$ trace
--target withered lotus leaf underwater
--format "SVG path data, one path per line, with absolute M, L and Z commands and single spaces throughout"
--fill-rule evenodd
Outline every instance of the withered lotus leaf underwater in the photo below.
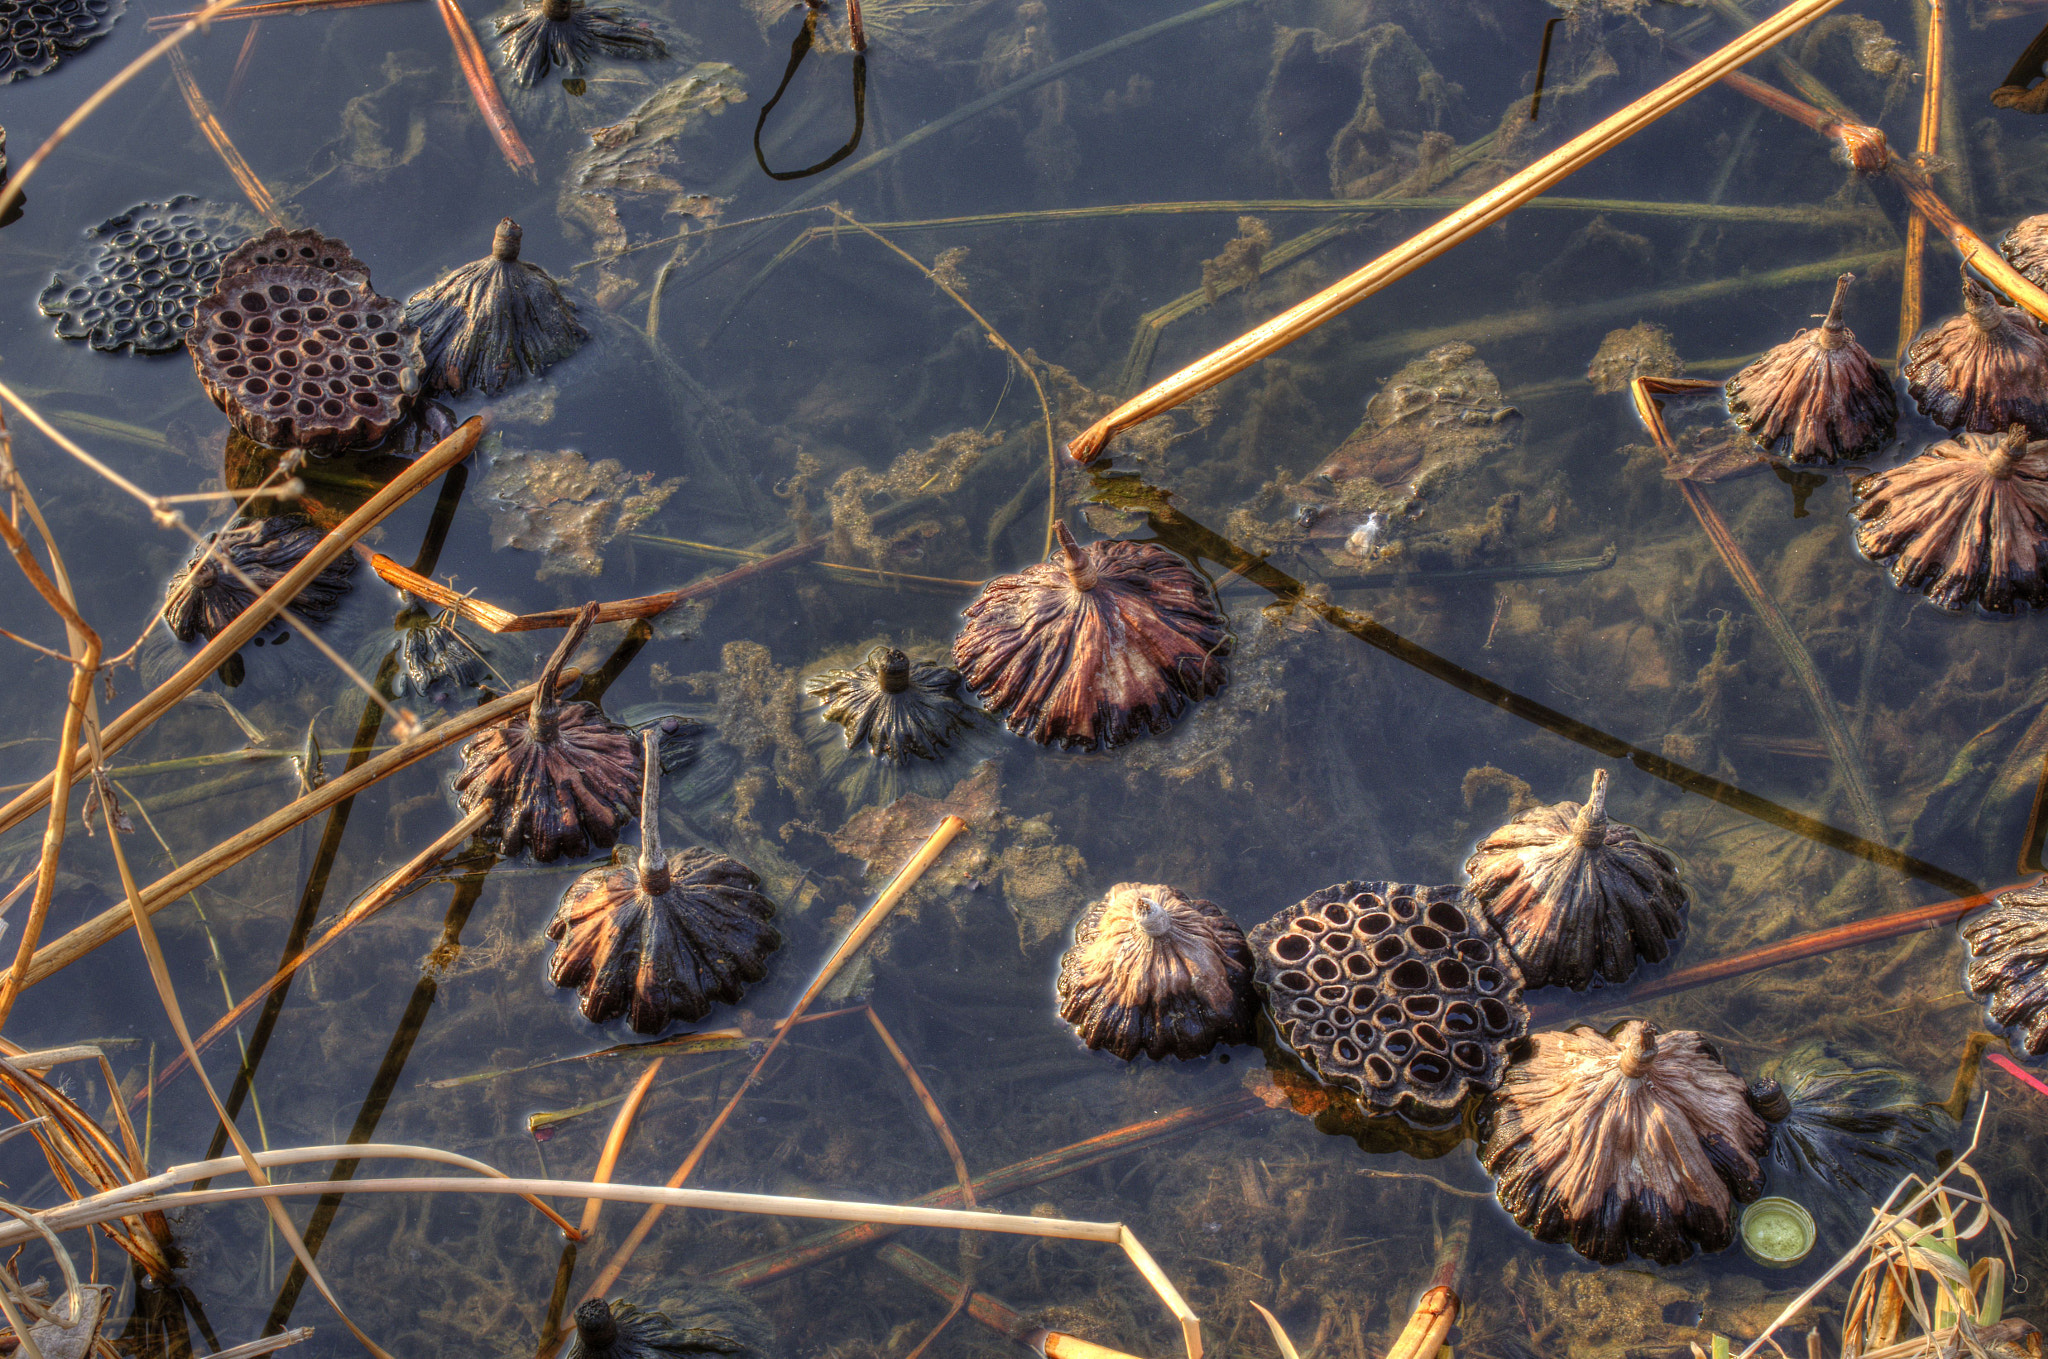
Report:
M 270 588 L 300 562 L 327 535 L 300 515 L 280 515 L 234 522 L 209 535 L 194 549 L 191 559 L 167 584 L 161 615 L 170 632 L 182 643 L 211 640 L 252 604 L 257 594 Z M 350 589 L 357 558 L 346 552 L 324 568 L 289 602 L 291 611 L 310 625 L 324 623 Z M 282 632 L 287 624 L 274 620 L 260 635 L 270 637 Z
M 520 259 L 523 230 L 508 216 L 496 226 L 491 255 L 459 268 L 409 297 L 403 309 L 405 323 L 419 330 L 428 383 L 456 396 L 472 390 L 491 395 L 541 372 L 572 355 L 591 338 L 557 281 L 542 268 Z
M 481 833 L 496 842 L 498 852 L 509 857 L 528 851 L 540 862 L 587 855 L 594 848 L 609 849 L 633 814 L 641 783 L 641 749 L 631 732 L 607 719 L 593 702 L 562 701 L 556 691 L 563 666 L 590 627 L 598 608 L 594 602 L 585 605 L 543 668 L 527 713 L 481 731 L 462 747 L 463 770 L 455 783 L 464 812 L 488 807 L 493 815 Z
M 2011 613 L 2020 602 L 2041 608 L 2048 598 L 2048 441 L 2029 442 L 2025 425 L 2016 424 L 2000 434 L 1965 433 L 1934 446 L 1907 463 L 1855 482 L 1856 547 L 1872 562 L 1889 563 L 1893 579 L 1901 588 L 1922 590 L 1933 604 L 1954 611 L 1976 604 L 1992 612 Z
M 967 623 L 953 644 L 954 661 L 987 710 L 1002 717 L 1009 730 L 1039 743 L 1070 749 L 1113 749 L 1146 732 L 1164 734 L 1193 701 L 1215 694 L 1225 686 L 1232 639 L 1209 582 L 1186 560 L 1158 544 L 1105 540 L 1080 547 L 1064 524 L 1058 524 L 1056 552 L 1047 561 L 990 581 L 966 611 Z
M 582 1015 L 599 1024 L 624 1014 L 636 1033 L 655 1034 L 677 1020 L 688 1022 L 703 1018 L 715 1003 L 738 1004 L 747 985 L 765 978 L 768 958 L 782 942 L 771 923 L 776 907 L 761 891 L 760 879 L 738 860 L 695 846 L 670 854 L 662 846 L 659 825 L 661 774 L 657 729 L 650 727 L 644 734 L 641 845 L 637 861 L 594 868 L 578 878 L 564 895 L 546 933 L 557 945 L 548 973 L 554 986 L 578 988 Z
M 1989 1019 L 2011 1031 L 2015 1047 L 2028 1057 L 2048 1057 L 2048 882 L 2000 894 L 1989 908 L 1967 919 L 1959 929 L 1970 956 L 1966 977 L 1972 994 L 1985 1003 Z
M 649 60 L 667 56 L 666 46 L 646 20 L 630 16 L 625 10 L 610 7 L 594 8 L 578 0 L 539 0 L 497 21 L 500 54 L 516 86 L 531 87 L 547 76 L 551 68 L 560 67 L 571 76 L 582 74 L 590 61 L 600 56 L 622 59 Z
M 1646 1021 L 1628 1020 L 1607 1036 L 1585 1026 L 1533 1035 L 1531 1053 L 1512 1064 L 1483 1117 L 1491 1122 L 1479 1156 L 1496 1183 L 1497 1200 L 1538 1240 L 1568 1243 L 1582 1255 L 1604 1264 L 1620 1263 L 1631 1251 L 1659 1264 L 1678 1264 L 1698 1250 L 1724 1250 L 1734 1239 L 1734 1204 L 1758 1198 L 1765 1180 L 1759 1158 L 1770 1144 L 1770 1128 L 1750 1105 L 1748 1088 L 1701 1035 L 1690 1031 L 1662 1032 Z
M 1919 1166 L 1926 1144 L 1951 1130 L 1954 1123 L 1940 1106 L 1927 1102 L 1924 1091 L 1913 1077 L 1878 1057 L 1849 1053 L 1838 1056 L 1822 1041 L 1808 1039 L 1765 1061 L 1751 1087 L 1751 1105 L 1773 1128 L 1768 1157 L 1774 1190 L 1780 1170 L 1826 1190 L 1849 1191 L 1844 1206 L 1858 1219 L 1903 1175 Z
M 1119 883 L 1084 911 L 1076 923 L 1073 945 L 1062 957 L 1057 986 L 1060 1014 L 1087 1046 L 1130 1060 L 1142 1052 L 1154 1059 L 1200 1057 L 1218 1045 L 1252 1042 L 1258 1004 L 1252 983 L 1252 959 L 1242 931 L 1219 905 L 1159 884 Z
M 563 1352 L 563 1359 L 695 1359 L 714 1354 L 727 1359 L 765 1359 L 774 1342 L 774 1332 L 758 1308 L 743 1296 L 727 1288 L 683 1280 L 659 1301 L 657 1310 L 645 1310 L 623 1299 L 588 1299 L 573 1313 L 574 1329 Z
M 1585 803 L 1568 801 L 1527 810 L 1482 840 L 1465 865 L 1467 898 L 1498 927 L 1528 986 L 1560 985 L 1582 991 L 1598 980 L 1617 985 L 1633 976 L 1640 960 L 1663 962 L 1684 934 L 1688 901 L 1676 858 L 1628 825 L 1607 819 L 1607 770 L 1599 769 Z
M 1768 451 L 1800 464 L 1832 464 L 1872 453 L 1891 437 L 1897 421 L 1897 401 L 1892 379 L 1859 343 L 1842 319 L 1844 299 L 1853 274 L 1839 276 L 1833 300 L 1821 327 L 1801 330 L 1729 379 L 1726 388 L 1730 409 L 1737 423 Z
M 2048 437 L 2048 341 L 2033 318 L 2019 308 L 2000 305 L 1988 289 L 1964 272 L 1962 279 L 1964 312 L 1920 334 L 1908 349 L 1900 370 L 1920 411 L 1945 429 L 1987 433 L 2003 432 L 2014 423 L 2025 424 L 2033 437 Z
M 954 668 L 926 660 L 912 660 L 905 652 L 889 646 L 876 646 L 858 666 L 824 672 L 805 681 L 805 693 L 822 704 L 820 717 L 843 728 L 845 749 L 864 750 L 876 759 L 899 764 L 915 759 L 937 760 L 958 733 L 972 721 L 972 710 L 958 695 L 961 676 Z
M 1257 980 L 1278 1031 L 1324 1082 L 1358 1092 L 1370 1108 L 1442 1118 L 1498 1082 L 1510 1048 L 1528 1029 L 1520 974 L 1486 921 L 1458 903 L 1458 887 L 1348 881 L 1322 889 L 1250 931 Z

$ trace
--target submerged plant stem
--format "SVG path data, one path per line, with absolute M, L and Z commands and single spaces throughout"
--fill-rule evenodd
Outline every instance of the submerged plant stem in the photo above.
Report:
M 191 72 L 189 63 L 182 52 L 174 50 L 169 55 L 169 62 L 177 85 L 195 124 L 222 160 L 255 211 L 275 228 L 286 225 L 275 198 L 231 139 Z

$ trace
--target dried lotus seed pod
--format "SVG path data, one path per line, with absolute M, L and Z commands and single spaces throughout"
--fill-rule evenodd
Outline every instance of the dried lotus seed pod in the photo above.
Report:
M 1989 1019 L 2008 1030 L 2016 1050 L 2029 1057 L 2048 1057 L 2048 883 L 2000 894 L 1990 907 L 1968 919 L 1959 930 L 1971 954 L 1966 979 L 1973 994 L 1985 1002 Z
M 1770 1127 L 1750 1106 L 1748 1088 L 1697 1032 L 1662 1033 L 1645 1021 L 1629 1020 L 1606 1036 L 1586 1026 L 1534 1035 L 1530 1054 L 1511 1065 L 1486 1114 L 1492 1125 L 1479 1150 L 1501 1203 L 1537 1240 L 1566 1242 L 1590 1260 L 1619 1264 L 1632 1251 L 1659 1264 L 1679 1264 L 1697 1249 L 1724 1250 L 1734 1238 L 1734 1203 L 1758 1198 L 1765 1179 L 1759 1159 L 1770 1142 Z
M 184 644 L 211 639 L 230 625 L 255 599 L 298 565 L 326 535 L 300 515 L 282 515 L 234 522 L 208 536 L 168 585 L 161 615 L 172 634 Z M 309 624 L 324 623 L 350 588 L 356 557 L 345 552 L 319 572 L 289 603 L 292 613 Z M 287 625 L 274 619 L 258 636 L 268 638 L 281 633 Z
M 508 216 L 496 228 L 491 255 L 461 267 L 411 296 L 404 305 L 404 321 L 420 333 L 428 383 L 438 390 L 458 395 L 474 390 L 489 396 L 539 373 L 574 354 L 591 336 L 577 319 L 575 307 L 548 272 L 519 258 L 523 232 Z
M 966 611 L 967 624 L 954 642 L 953 657 L 972 691 L 1019 736 L 1068 749 L 1107 749 L 1124 744 L 1145 732 L 1163 735 L 1193 701 L 1218 693 L 1226 682 L 1231 638 L 1210 584 L 1189 562 L 1158 544 L 1103 540 L 1080 548 L 1064 524 L 1059 524 L 1057 549 L 1048 561 L 990 581 Z
M 1853 274 L 1840 275 L 1833 300 L 1822 326 L 1800 332 L 1733 376 L 1725 386 L 1731 411 L 1737 423 L 1768 451 L 1800 464 L 1831 464 L 1871 454 L 1890 438 L 1897 422 L 1897 401 L 1892 379 L 1858 343 L 1842 319 L 1843 301 Z
M 1853 486 L 1857 549 L 1870 560 L 1889 565 L 1899 588 L 1920 590 L 1943 609 L 1962 610 L 1976 604 L 1991 612 L 2010 613 L 2022 602 L 2039 609 L 2048 599 L 2048 441 L 2029 442 L 2024 424 L 1997 435 L 1966 433 L 1932 447 L 1906 464 L 1859 480 Z
M 161 203 L 141 203 L 86 231 L 84 250 L 61 266 L 37 299 L 41 313 L 56 320 L 55 335 L 66 340 L 85 340 L 93 349 L 110 352 L 126 348 L 142 354 L 170 353 L 182 345 L 200 306 L 221 274 L 221 262 L 248 233 L 238 210 L 183 195 Z
M 1060 1014 L 1089 1048 L 1105 1050 L 1129 1061 L 1142 1052 L 1156 1060 L 1172 1055 L 1184 1059 L 1200 1057 L 1219 1044 L 1250 1043 L 1255 1025 L 1256 1001 L 1251 982 L 1251 958 L 1243 934 L 1221 907 L 1164 885 L 1120 883 L 1084 912 L 1076 924 L 1073 946 L 1063 955 L 1057 986 Z
M 1640 959 L 1661 963 L 1684 934 L 1688 899 L 1675 858 L 1631 827 L 1606 817 L 1607 770 L 1594 773 L 1591 793 L 1584 805 L 1569 801 L 1528 810 L 1482 840 L 1464 867 L 1469 879 L 1465 896 L 1496 925 L 1530 988 L 1557 984 L 1582 991 L 1598 980 L 1617 985 L 1633 977 Z
M 971 723 L 973 711 L 958 694 L 961 677 L 953 668 L 925 660 L 915 660 L 894 647 L 876 646 L 858 666 L 824 672 L 805 681 L 805 693 L 822 704 L 821 718 L 842 727 L 847 750 L 865 750 L 875 758 L 899 765 L 913 759 L 938 760 L 958 732 Z
M 1323 889 L 1259 925 L 1249 935 L 1260 986 L 1280 1034 L 1326 1083 L 1358 1091 L 1370 1109 L 1439 1116 L 1455 1112 L 1471 1095 L 1494 1088 L 1511 1047 L 1528 1029 L 1520 974 L 1486 921 L 1460 905 L 1456 886 L 1425 887 L 1382 882 L 1347 882 Z
M 1965 272 L 1962 279 L 1964 312 L 1920 334 L 1909 348 L 1900 370 L 1920 411 L 1948 430 L 2000 433 L 2015 423 L 2025 424 L 2033 437 L 2048 437 L 2048 340 L 2032 317 L 2020 309 L 2000 305 L 1988 290 Z
M 591 625 L 598 605 L 587 604 L 544 666 L 527 712 L 481 731 L 462 747 L 463 770 L 455 784 L 465 813 L 489 806 L 494 815 L 481 833 L 495 839 L 499 853 L 510 857 L 528 851 L 541 863 L 612 847 L 632 815 L 641 787 L 641 750 L 631 732 L 609 721 L 594 703 L 561 700 L 556 690 L 562 668 Z

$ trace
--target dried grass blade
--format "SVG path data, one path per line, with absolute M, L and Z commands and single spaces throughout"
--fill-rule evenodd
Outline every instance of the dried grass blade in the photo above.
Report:
M 269 0 L 269 2 L 244 5 L 222 14 L 212 16 L 214 20 L 245 20 L 258 21 L 267 18 L 334 9 L 345 9 L 395 3 L 399 0 Z M 199 11 L 152 16 L 146 22 L 147 31 L 158 32 L 201 17 Z
M 435 478 L 470 455 L 483 431 L 482 419 L 473 417 L 426 453 L 335 528 L 307 556 L 168 679 L 100 730 L 101 757 L 112 755 L 174 705 L 274 618 L 299 591 L 360 537 L 391 514 Z M 48 802 L 52 780 L 47 776 L 0 808 L 0 832 L 11 828 Z
M 1202 1344 L 1199 1319 L 1148 1251 L 1129 1228 L 1119 1224 L 1118 1243 L 1162 1301 L 1180 1323 L 1185 1351 L 1189 1359 L 1202 1359 Z
M 887 914 L 966 825 L 962 819 L 948 815 L 902 868 L 820 968 L 749 1072 L 668 1181 L 667 1189 L 679 1191 L 777 1048 L 822 989 L 883 922 Z M 587 1290 L 586 1299 L 606 1296 L 660 1216 L 664 1206 L 658 1200 L 651 1205 Z
M 609 1183 L 633 1122 L 653 1083 L 665 1063 L 665 1057 L 657 1057 L 647 1067 L 628 1094 L 607 1135 L 593 1179 L 598 1184 Z M 587 1200 L 578 1230 L 585 1239 L 595 1230 L 604 1200 L 594 1197 Z
M 194 1041 L 194 1049 L 201 1052 L 243 1019 L 253 1009 L 304 966 L 332 946 L 347 932 L 384 910 L 425 870 L 478 832 L 490 818 L 491 810 L 482 806 L 468 814 L 375 887 L 362 900 L 350 906 L 320 938 L 284 962 L 270 978 L 252 990 Z M 137 1092 L 127 1103 L 139 1102 L 159 1091 L 187 1065 L 182 1054 L 162 1069 L 153 1082 Z M 153 902 L 158 892 L 154 884 L 144 896 L 145 902 Z
M 1501 219 L 1749 61 L 1834 8 L 1841 0 L 1794 0 L 1787 7 L 1716 52 L 1371 263 L 1117 407 L 1069 444 L 1069 454 L 1082 465 L 1094 461 L 1114 434 L 1175 407 L 1274 352 Z
M 861 1008 L 907 1080 L 953 1163 L 963 1200 L 970 1207 L 978 1206 L 970 1174 L 958 1143 L 943 1113 L 915 1068 L 876 1012 L 870 1004 Z
M 255 211 L 274 227 L 286 226 L 275 199 L 247 160 L 235 145 L 192 74 L 183 52 L 173 50 L 169 56 L 170 65 L 181 94 L 196 125 L 224 163 Z
M 522 710 L 531 700 L 533 689 L 530 685 L 483 706 L 458 715 L 339 776 L 156 881 L 141 893 L 147 911 L 154 913 L 203 882 L 243 860 L 296 825 L 386 777 L 428 757 L 485 726 Z M 37 951 L 25 984 L 32 986 L 126 931 L 126 906 L 109 909 Z
M 451 38 L 460 68 L 484 121 L 512 169 L 517 173 L 538 179 L 534 157 L 523 141 L 489 67 L 488 61 L 457 0 L 437 0 L 437 7 Z

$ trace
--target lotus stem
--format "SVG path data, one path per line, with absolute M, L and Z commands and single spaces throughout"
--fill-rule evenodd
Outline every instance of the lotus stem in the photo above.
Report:
M 1855 278 L 1853 273 L 1845 272 L 1838 277 L 1832 301 L 1821 331 L 1820 341 L 1823 348 L 1839 349 L 1851 342 L 1848 329 L 1843 319 L 1844 302 L 1848 288 Z
M 1649 1073 L 1657 1051 L 1655 1027 L 1646 1023 L 1625 1033 L 1621 1039 L 1618 1065 L 1623 1073 L 1633 1080 L 1640 1080 Z
M 659 723 L 646 729 L 642 735 L 644 760 L 643 783 L 640 813 L 641 821 L 641 845 L 638 863 L 639 891 L 645 896 L 658 896 L 668 891 L 671 885 L 671 875 L 660 837 L 659 814 L 661 791 L 661 766 L 659 756 Z
M 1607 824 L 1605 810 L 1608 779 L 1608 771 L 1603 768 L 1595 771 L 1592 777 L 1591 790 L 1574 821 L 1573 831 L 1580 844 L 1590 849 L 1605 843 Z
M 607 1352 L 617 1337 L 617 1326 L 608 1304 L 602 1299 L 590 1299 L 578 1306 L 574 1314 L 575 1326 L 587 1354 L 600 1355 Z M 566 0 L 551 0 L 551 4 L 559 2 L 566 11 Z
M 1061 523 L 1055 526 L 1059 554 L 1072 588 L 1079 592 L 1086 592 L 1094 589 L 1098 580 L 1098 573 L 1065 525 Z
M 582 607 L 550 656 L 535 686 L 528 714 L 530 739 L 540 743 L 554 743 L 558 734 L 559 696 L 556 691 L 562 671 L 569 657 L 582 642 L 597 614 L 599 605 L 593 600 Z
M 907 654 L 890 648 L 884 652 L 878 667 L 879 686 L 883 693 L 898 694 L 907 691 L 910 686 L 910 662 Z
M 494 234 L 492 254 L 495 259 L 507 263 L 516 262 L 519 258 L 523 233 L 521 227 L 512 219 L 506 216 L 498 225 Z

